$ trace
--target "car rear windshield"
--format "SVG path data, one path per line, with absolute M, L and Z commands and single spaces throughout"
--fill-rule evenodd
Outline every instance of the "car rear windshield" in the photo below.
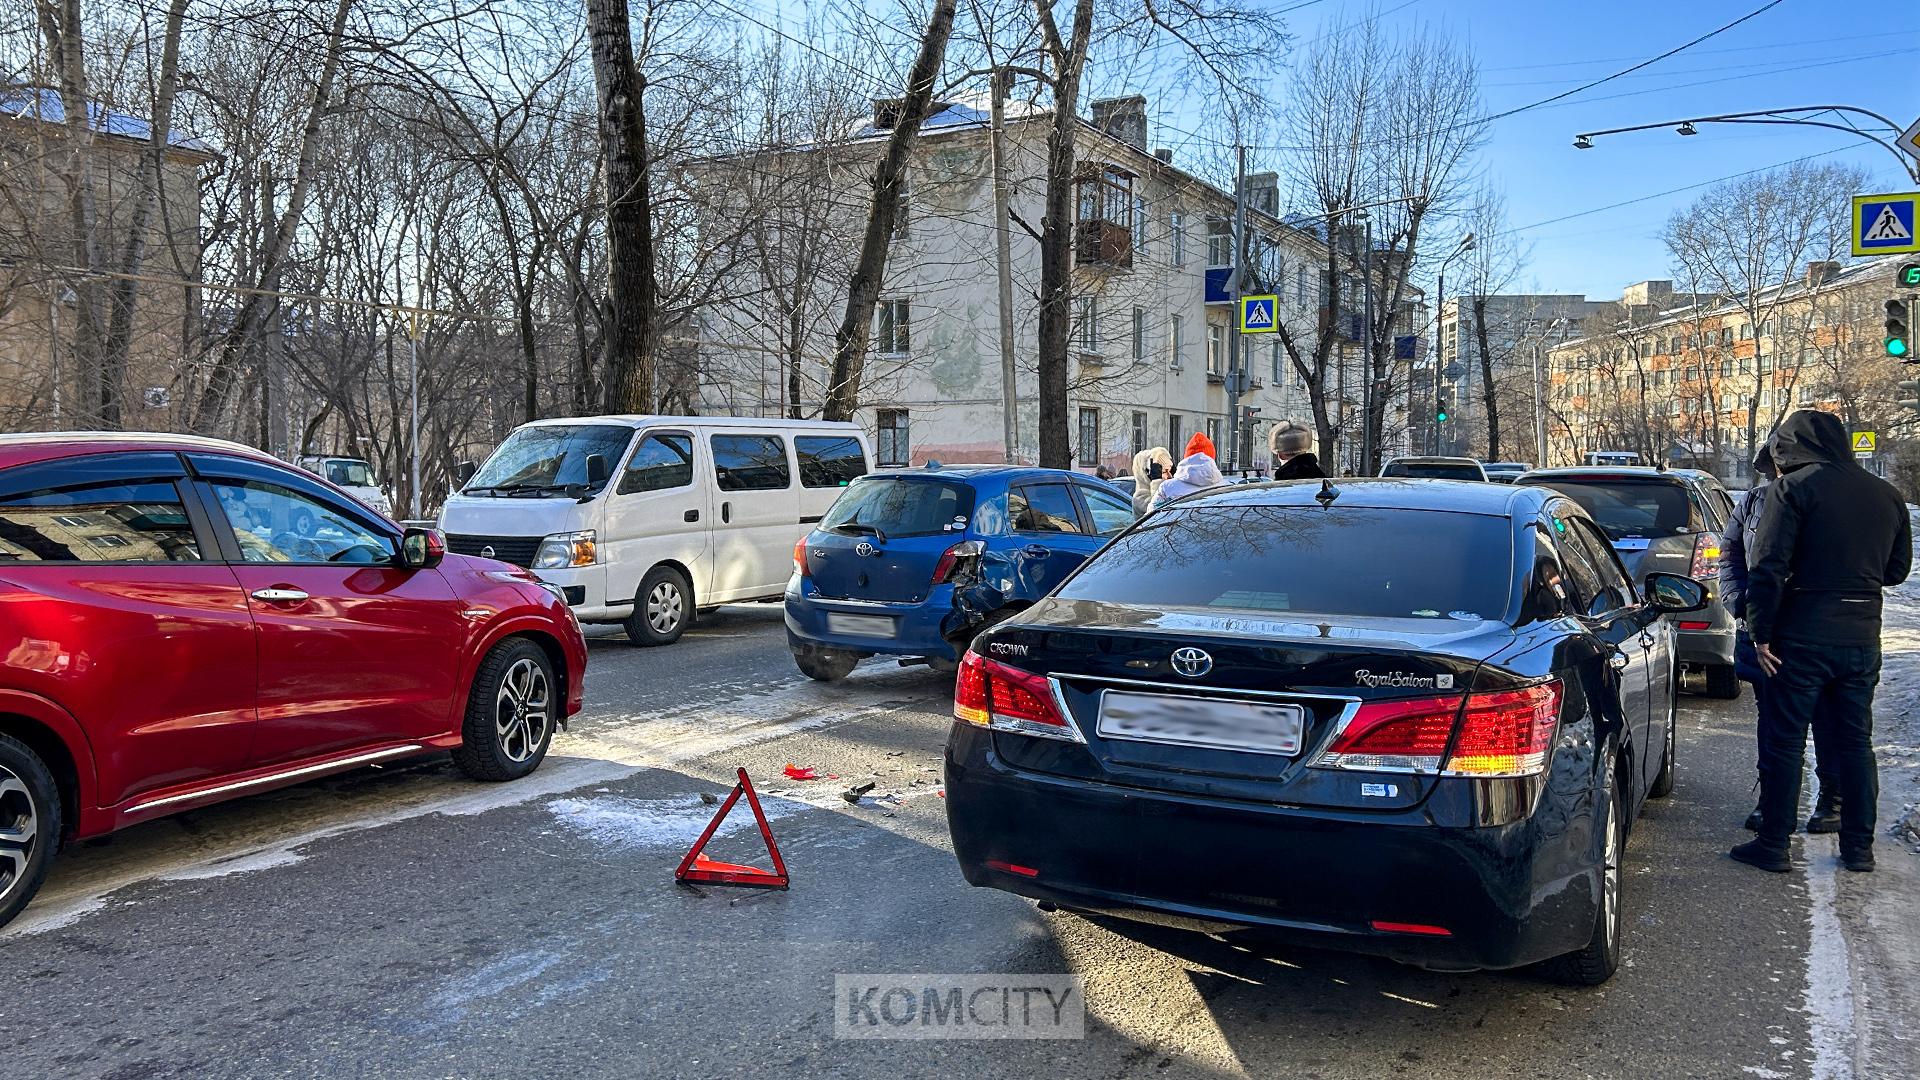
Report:
M 1477 466 L 1464 464 L 1392 462 L 1383 470 L 1382 475 L 1388 477 L 1411 478 L 1425 478 L 1478 481 L 1483 480 L 1483 474 Z
M 828 511 L 821 523 L 823 529 L 847 532 L 869 532 L 875 530 L 888 537 L 921 536 L 965 530 L 973 512 L 974 492 L 969 486 L 937 480 L 869 476 L 854 480 Z
M 375 486 L 375 481 L 367 463 L 359 460 L 331 460 L 326 463 L 326 478 L 332 483 L 345 487 L 368 487 Z
M 463 490 L 469 494 L 492 495 L 544 492 L 587 483 L 587 459 L 596 454 L 606 459 L 610 473 L 620 467 L 625 448 L 633 435 L 633 428 L 616 425 L 541 425 L 518 428 L 498 447 Z
M 1505 517 L 1439 511 L 1344 507 L 1207 506 L 1165 511 L 1113 541 L 1066 583 L 1058 597 L 1153 607 L 1174 607 L 1349 616 L 1471 620 L 1502 618 L 1507 606 L 1512 576 L 1511 528 Z
M 1611 539 L 1652 538 L 1689 533 L 1698 529 L 1687 492 L 1680 483 L 1659 480 L 1643 481 L 1595 478 L 1591 479 L 1556 479 L 1539 482 L 1566 495 L 1582 506 Z

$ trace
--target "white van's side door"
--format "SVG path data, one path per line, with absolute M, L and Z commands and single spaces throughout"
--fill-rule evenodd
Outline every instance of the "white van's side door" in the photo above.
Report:
M 708 595 L 716 602 L 780 595 L 790 574 L 793 544 L 807 529 L 800 522 L 800 497 L 787 434 L 776 431 L 722 429 L 706 431 L 705 437 L 714 467 L 713 585 Z
M 871 471 L 871 458 L 862 436 L 855 432 L 818 434 L 794 432 L 792 438 L 800 483 L 800 523 L 809 529 L 822 518 L 852 480 Z
M 600 545 L 607 567 L 607 603 L 614 604 L 634 601 L 642 577 L 661 562 L 676 562 L 690 571 L 696 603 L 703 603 L 711 583 L 712 558 L 707 490 L 711 476 L 693 431 L 674 428 L 655 428 L 644 431 L 610 485 Z

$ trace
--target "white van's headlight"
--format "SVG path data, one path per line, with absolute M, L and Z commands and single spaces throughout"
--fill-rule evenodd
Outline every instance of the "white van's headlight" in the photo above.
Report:
M 553 534 L 545 537 L 537 550 L 532 562 L 532 569 L 553 569 L 589 566 L 596 562 L 596 534 L 594 529 L 574 532 Z

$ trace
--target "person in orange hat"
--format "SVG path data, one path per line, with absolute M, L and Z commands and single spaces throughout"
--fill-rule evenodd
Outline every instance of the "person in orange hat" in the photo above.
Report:
M 1147 509 L 1151 512 L 1172 501 L 1199 491 L 1224 485 L 1226 481 L 1217 463 L 1215 446 L 1205 434 L 1196 432 L 1187 443 L 1182 460 L 1175 466 L 1172 477 L 1166 481 L 1154 495 Z

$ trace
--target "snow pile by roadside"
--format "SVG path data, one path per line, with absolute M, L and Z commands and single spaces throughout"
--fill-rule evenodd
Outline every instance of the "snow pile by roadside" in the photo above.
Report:
M 1883 624 L 1883 676 L 1876 699 L 1874 742 L 1884 782 L 1890 777 L 1920 763 L 1920 572 L 1886 594 Z M 1883 785 L 1883 793 L 1896 796 L 1897 817 L 1882 822 L 1888 838 L 1920 853 L 1920 790 L 1888 791 Z M 1920 519 L 1920 513 L 1910 506 L 1910 513 Z M 1920 520 L 1914 530 L 1920 535 Z

